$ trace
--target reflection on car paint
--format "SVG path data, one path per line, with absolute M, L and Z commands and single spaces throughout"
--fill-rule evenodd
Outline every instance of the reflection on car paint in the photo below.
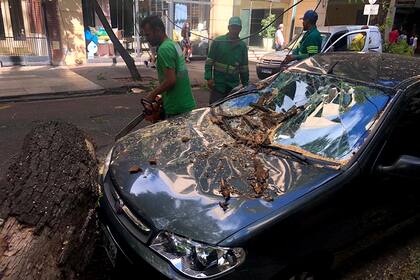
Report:
M 314 188 L 335 176 L 339 172 L 322 166 L 304 165 L 292 160 L 264 151 L 258 151 L 244 144 L 240 144 L 220 127 L 211 121 L 209 108 L 191 112 L 187 117 L 160 122 L 128 135 L 121 139 L 114 148 L 114 154 L 110 169 L 112 180 L 122 199 L 130 205 L 130 209 L 140 217 L 145 217 L 156 227 L 175 231 L 181 235 L 187 235 L 194 239 L 209 242 L 216 242 L 246 225 L 252 220 L 261 218 L 275 209 Z M 254 177 L 254 158 L 258 158 L 270 174 L 267 181 L 268 187 L 261 195 L 257 195 L 252 187 L 249 179 Z M 231 195 L 228 208 L 225 212 L 219 204 L 224 199 L 220 191 L 220 182 L 222 178 L 236 190 Z M 135 164 L 144 169 L 143 173 L 130 174 L 128 170 Z M 147 161 L 153 157 L 158 164 L 152 166 Z M 191 138 L 188 142 L 181 142 L 184 136 Z M 159 212 L 155 210 L 159 202 Z

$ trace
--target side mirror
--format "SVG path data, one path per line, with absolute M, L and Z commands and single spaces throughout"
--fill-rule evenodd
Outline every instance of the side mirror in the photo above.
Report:
M 406 155 L 401 155 L 398 159 L 393 165 L 389 166 L 384 166 L 380 165 L 376 168 L 381 174 L 398 176 L 400 177 L 419 178 L 420 178 L 420 158 L 418 157 Z

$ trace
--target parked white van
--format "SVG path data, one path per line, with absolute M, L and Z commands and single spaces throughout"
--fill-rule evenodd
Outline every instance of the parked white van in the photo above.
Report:
M 322 40 L 321 53 L 329 52 L 346 51 L 369 52 L 382 52 L 382 41 L 381 34 L 378 27 L 372 26 L 350 25 L 352 26 L 332 26 L 320 27 L 317 29 L 321 32 Z M 280 71 L 282 67 L 282 63 L 286 55 L 293 52 L 291 51 L 298 47 L 299 43 L 303 36 L 303 32 L 301 35 L 293 40 L 282 50 L 269 53 L 261 57 L 258 62 L 256 68 L 258 77 L 262 79 L 272 75 Z M 363 41 L 355 46 L 355 38 L 359 35 L 363 36 Z

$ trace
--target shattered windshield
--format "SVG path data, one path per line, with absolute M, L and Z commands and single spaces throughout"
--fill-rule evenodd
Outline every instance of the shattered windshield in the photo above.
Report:
M 331 77 L 305 73 L 283 72 L 268 86 L 260 90 L 256 89 L 247 94 L 226 101 L 214 109 L 215 120 L 220 124 L 238 140 L 251 145 L 277 147 L 298 152 L 311 157 L 319 158 L 335 162 L 340 162 L 350 159 L 352 154 L 357 150 L 367 137 L 369 131 L 372 127 L 387 103 L 391 98 L 380 89 L 362 84 L 358 84 Z

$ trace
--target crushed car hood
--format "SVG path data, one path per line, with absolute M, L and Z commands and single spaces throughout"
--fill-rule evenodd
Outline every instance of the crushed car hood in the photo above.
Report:
M 110 174 L 116 188 L 124 202 L 134 213 L 158 229 L 164 229 L 195 240 L 212 244 L 216 244 L 237 231 L 272 212 L 280 209 L 337 175 L 339 171 L 320 166 L 306 165 L 290 159 L 286 159 L 270 153 L 257 153 L 254 149 L 239 143 L 217 125 L 211 121 L 210 108 L 193 111 L 186 116 L 158 123 L 136 131 L 121 139 L 115 146 L 110 167 Z M 251 186 L 255 179 L 258 169 L 269 172 L 265 182 L 267 188 L 260 194 Z M 229 194 L 225 194 L 227 189 L 231 190 Z

